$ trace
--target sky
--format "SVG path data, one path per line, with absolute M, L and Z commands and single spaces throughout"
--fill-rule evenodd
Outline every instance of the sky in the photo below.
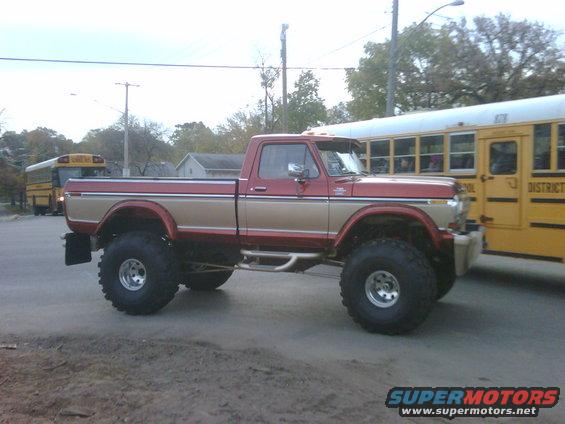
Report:
M 363 53 L 363 46 L 367 41 L 381 42 L 390 37 L 392 0 L 351 0 L 347 2 L 250 0 L 160 1 L 100 0 L 93 2 L 58 0 L 19 0 L 3 3 L 0 18 L 0 57 L 135 62 L 229 65 L 257 65 L 263 59 L 269 65 L 280 66 L 280 32 L 282 23 L 288 23 L 287 40 L 288 66 L 327 67 L 355 67 Z M 39 126 L 51 128 L 78 143 L 90 129 L 103 128 L 117 121 L 123 112 L 125 101 L 125 88 L 115 83 L 127 81 L 141 86 L 129 88 L 129 113 L 139 118 L 160 122 L 172 131 L 177 123 L 200 121 L 213 128 L 240 109 L 256 104 L 263 95 L 257 70 L 161 68 L 66 64 L 30 63 L 0 60 L 0 132 L 30 130 Z M 466 0 L 464 5 L 445 7 L 427 21 L 438 27 L 450 20 L 480 16 L 493 17 L 500 13 L 510 14 L 513 19 L 537 21 L 565 33 L 564 4 L 555 0 L 538 0 L 534 3 L 516 0 Z M 320 82 L 320 93 L 328 107 L 349 99 L 344 71 L 315 70 Z M 399 0 L 399 30 L 424 18 L 447 0 Z M 300 71 L 291 70 L 288 74 L 289 92 Z M 276 89 L 281 92 L 280 82 Z

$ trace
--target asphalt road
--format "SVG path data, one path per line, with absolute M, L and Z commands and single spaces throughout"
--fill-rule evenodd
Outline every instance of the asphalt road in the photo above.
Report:
M 428 320 L 412 334 L 403 336 L 383 336 L 366 333 L 351 321 L 341 303 L 336 279 L 297 275 L 236 272 L 221 290 L 211 293 L 197 293 L 181 288 L 171 304 L 154 316 L 133 317 L 117 312 L 103 297 L 97 283 L 97 253 L 91 264 L 64 267 L 62 242 L 58 236 L 67 230 L 63 217 L 29 217 L 13 221 L 0 221 L 0 336 L 45 336 L 70 334 L 103 336 L 108 334 L 138 339 L 178 338 L 211 342 L 226 348 L 260 347 L 343 374 L 349 370 L 335 365 L 341 361 L 355 360 L 374 366 L 372 374 L 355 378 L 373 378 L 392 386 L 565 386 L 565 265 L 485 256 L 478 263 L 435 308 Z M 543 411 L 544 417 L 559 420 L 565 415 L 563 399 L 557 409 Z M 318 271 L 337 273 L 328 267 L 317 267 Z

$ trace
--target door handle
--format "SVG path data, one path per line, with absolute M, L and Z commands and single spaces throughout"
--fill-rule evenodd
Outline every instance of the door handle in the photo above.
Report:
M 487 176 L 483 174 L 480 178 L 482 182 L 484 182 L 488 180 L 492 180 L 495 178 L 492 176 Z
M 261 186 L 257 186 L 259 187 L 254 187 L 254 189 L 253 190 L 257 192 L 263 192 L 267 191 L 267 187 Z
M 494 219 L 493 217 L 489 217 L 485 215 L 481 215 L 480 218 L 481 223 L 485 224 L 486 223 L 494 221 Z

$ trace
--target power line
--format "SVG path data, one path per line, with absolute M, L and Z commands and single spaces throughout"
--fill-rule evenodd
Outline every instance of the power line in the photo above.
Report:
M 371 32 L 357 38 L 342 46 L 328 52 L 322 55 L 314 60 L 318 60 L 329 55 L 339 51 L 348 47 L 382 30 L 388 28 L 389 24 L 386 25 L 381 27 Z
M 5 61 L 39 62 L 48 63 L 88 64 L 99 65 L 137 66 L 164 67 L 195 68 L 234 69 L 246 69 L 257 70 L 261 68 L 257 65 L 221 65 L 199 64 L 186 64 L 164 63 L 136 62 L 106 61 L 71 60 L 59 59 L 22 58 L 7 57 L 0 57 L 0 60 Z M 337 70 L 341 71 L 355 68 L 355 66 L 347 67 L 296 67 L 287 67 L 288 70 L 313 70 L 332 71 Z M 268 69 L 278 69 L 278 67 L 272 66 L 267 66 Z

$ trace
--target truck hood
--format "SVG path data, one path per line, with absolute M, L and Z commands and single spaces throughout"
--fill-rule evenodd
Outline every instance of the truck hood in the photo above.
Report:
M 381 197 L 404 198 L 451 198 L 459 192 L 459 186 L 455 179 L 444 177 L 406 176 L 366 176 L 352 179 L 352 195 L 356 197 Z

